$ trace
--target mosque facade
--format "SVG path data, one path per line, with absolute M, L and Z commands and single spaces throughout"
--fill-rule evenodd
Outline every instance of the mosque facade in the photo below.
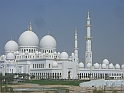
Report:
M 61 52 L 57 52 L 56 49 L 57 42 L 56 41 L 49 33 L 43 37 L 39 42 L 39 38 L 38 37 L 32 30 L 31 22 L 30 24 L 27 31 L 23 32 L 20 36 L 18 40 L 18 43 L 11 39 L 11 40 L 6 43 L 4 48 L 5 52 L 5 54 L 0 56 L 0 74 L 1 72 L 3 76 L 4 75 L 7 73 L 15 73 L 24 74 L 22 73 L 29 74 L 30 76 L 34 75 L 35 77 L 35 79 L 90 79 L 88 78 L 96 79 L 103 78 L 101 79 L 106 79 L 110 78 L 115 79 L 120 79 L 124 78 L 124 64 L 121 65 L 117 64 L 113 65 L 113 63 L 109 63 L 109 60 L 105 58 L 101 64 L 97 63 L 93 64 L 92 61 L 92 57 L 91 40 L 92 38 L 90 32 L 91 34 L 90 27 L 91 29 L 90 18 L 90 12 L 88 11 L 87 23 L 86 26 L 87 30 L 86 41 L 85 63 L 81 62 L 79 62 L 78 53 L 78 34 L 76 29 L 75 28 L 74 41 L 74 52 L 69 56 L 67 52 L 65 51 Z

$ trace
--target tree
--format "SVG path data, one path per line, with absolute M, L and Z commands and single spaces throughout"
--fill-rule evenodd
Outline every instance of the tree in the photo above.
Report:
M 35 75 L 33 75 L 32 74 L 31 79 L 35 78 Z
M 11 87 L 3 86 L 5 87 L 1 87 L 0 90 L 2 93 L 6 92 L 13 93 L 14 93 L 13 88 Z
M 6 73 L 5 78 L 6 83 L 12 82 L 14 79 L 14 74 L 12 73 Z

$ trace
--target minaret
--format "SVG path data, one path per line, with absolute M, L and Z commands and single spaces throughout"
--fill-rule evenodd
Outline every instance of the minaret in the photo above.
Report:
M 75 40 L 74 38 L 75 42 L 74 52 L 75 56 L 75 61 L 78 62 L 78 40 L 77 33 L 77 29 L 75 27 Z
M 85 60 L 85 66 L 87 69 L 87 63 L 91 63 L 91 67 L 92 65 L 92 57 L 91 44 L 91 40 L 92 38 L 90 32 L 90 26 L 91 28 L 90 19 L 90 12 L 88 11 L 87 23 L 86 28 L 87 26 L 87 30 L 86 43 L 86 47 Z

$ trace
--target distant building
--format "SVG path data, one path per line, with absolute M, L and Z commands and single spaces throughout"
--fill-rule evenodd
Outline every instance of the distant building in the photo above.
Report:
M 67 52 L 65 51 L 61 52 L 61 53 L 56 51 L 56 41 L 49 33 L 42 38 L 39 43 L 39 39 L 37 36 L 32 30 L 32 26 L 31 22 L 30 25 L 27 31 L 23 32 L 20 36 L 17 43 L 13 40 L 12 39 L 6 43 L 4 48 L 5 50 L 5 54 L 0 56 L 0 73 L 2 73 L 2 75 L 5 75 L 5 73 L 25 73 L 30 75 L 35 75 L 35 79 L 82 79 L 96 79 L 100 78 L 104 79 L 111 78 L 116 79 L 120 79 L 124 77 L 124 63 L 121 67 L 119 64 L 116 64 L 115 66 L 111 63 L 109 63 L 108 59 L 104 59 L 102 63 L 101 64 L 95 63 L 93 66 L 92 61 L 91 41 L 92 38 L 90 32 L 90 26 L 91 28 L 90 19 L 90 12 L 88 11 L 87 23 L 86 26 L 87 28 L 86 45 L 85 62 L 85 67 L 83 62 L 79 62 L 78 53 L 78 34 L 76 28 L 74 37 L 75 35 L 74 41 L 75 43 L 74 48 L 74 52 L 69 56 Z

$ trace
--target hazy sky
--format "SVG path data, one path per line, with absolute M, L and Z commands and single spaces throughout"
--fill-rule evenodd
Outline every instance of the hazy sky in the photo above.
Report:
M 74 49 L 74 28 L 76 27 L 78 31 L 78 36 L 79 56 L 79 60 L 83 62 L 85 62 L 85 52 L 86 42 L 85 38 L 86 34 L 86 21 L 88 8 L 90 10 L 91 24 L 91 29 L 92 41 L 93 63 L 97 62 L 101 64 L 103 59 L 106 58 L 115 65 L 115 63 L 123 64 L 124 62 L 124 0 L 0 0 L 0 54 L 4 54 L 4 46 L 7 41 L 10 40 L 11 36 L 17 43 L 19 37 L 21 33 L 28 29 L 28 26 L 31 20 L 33 30 L 38 36 L 40 41 L 40 39 L 49 31 L 52 36 L 56 39 L 57 43 L 57 52 L 62 52 L 64 49 L 70 56 Z

